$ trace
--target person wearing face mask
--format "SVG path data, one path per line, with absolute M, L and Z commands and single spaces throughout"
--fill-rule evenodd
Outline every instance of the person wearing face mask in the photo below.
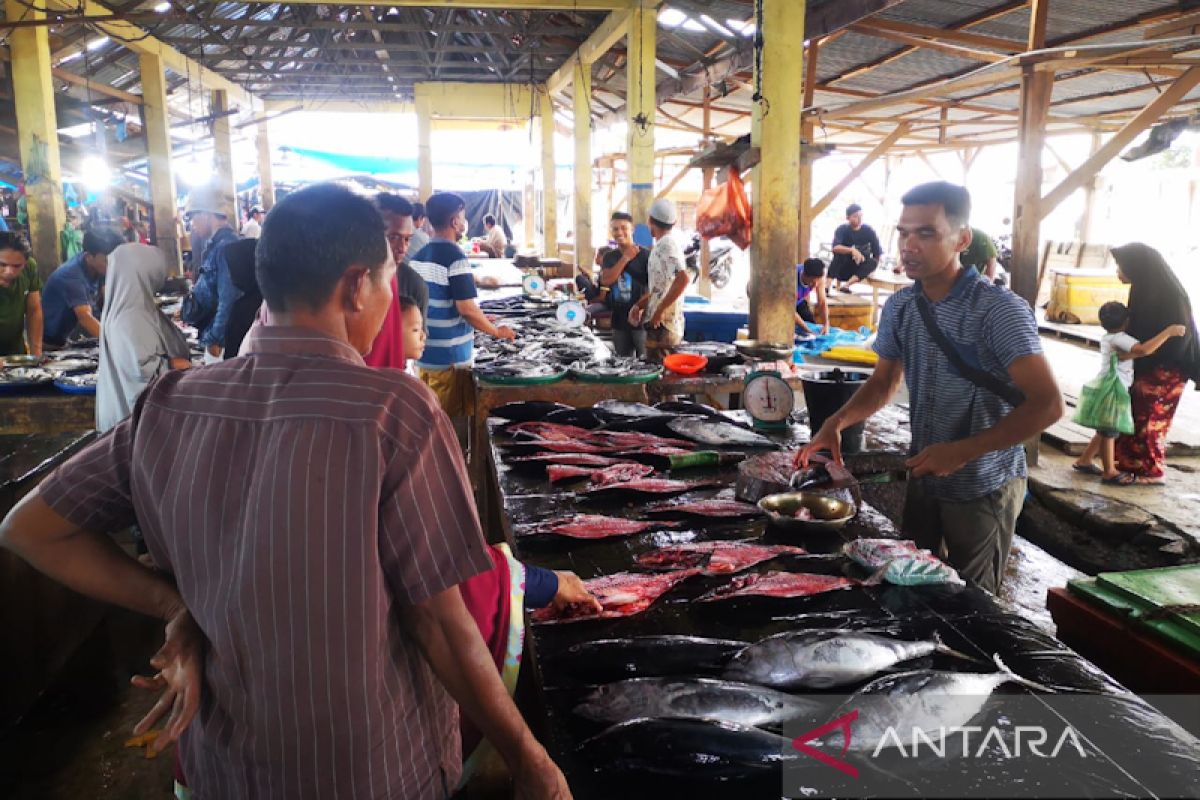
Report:
M 494 325 L 476 303 L 476 287 L 470 263 L 457 243 L 468 228 L 463 197 L 450 193 L 433 194 L 426 205 L 426 211 L 434 230 L 434 238 L 422 250 L 413 256 L 413 267 L 424 279 L 429 292 L 428 339 L 424 353 L 417 363 L 419 377 L 435 392 L 443 409 L 454 423 L 461 441 L 465 441 L 468 418 L 473 414 L 474 394 L 471 372 L 475 330 L 499 338 L 513 340 L 516 335 L 510 327 Z
M 960 263 L 960 254 L 971 244 L 970 197 L 965 188 L 941 181 L 917 186 L 904 195 L 897 231 L 902 265 L 915 284 L 892 294 L 883 310 L 874 347 L 879 359 L 871 378 L 814 434 L 811 443 L 797 452 L 797 466 L 807 466 L 811 454 L 830 450 L 834 461 L 841 464 L 841 431 L 870 417 L 885 406 L 905 379 L 909 394 L 912 438 L 902 532 L 921 547 L 939 554 L 965 578 L 994 593 L 999 591 L 1026 490 L 1026 453 L 1021 445 L 1061 418 L 1064 403 L 1042 349 L 1033 312 L 1023 299 Z

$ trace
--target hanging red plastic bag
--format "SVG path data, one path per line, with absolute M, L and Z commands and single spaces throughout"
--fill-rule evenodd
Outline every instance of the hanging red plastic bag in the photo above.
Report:
M 704 192 L 697 209 L 697 230 L 703 238 L 709 239 L 721 236 L 726 236 L 743 249 L 749 248 L 752 232 L 752 210 L 739 173 L 731 167 L 728 181 Z

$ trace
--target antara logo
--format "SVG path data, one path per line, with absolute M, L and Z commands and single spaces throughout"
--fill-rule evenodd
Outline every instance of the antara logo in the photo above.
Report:
M 840 756 L 844 758 L 852 743 L 852 725 L 858 718 L 860 712 L 856 709 L 795 738 L 791 744 L 796 750 L 813 758 L 852 777 L 857 778 L 859 773 L 857 768 L 840 758 L 829 755 L 806 743 L 818 739 L 835 730 L 842 730 L 843 744 Z

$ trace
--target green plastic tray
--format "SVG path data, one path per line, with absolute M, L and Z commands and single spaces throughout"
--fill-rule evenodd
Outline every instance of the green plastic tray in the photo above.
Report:
M 486 377 L 482 375 L 478 375 L 480 382 L 492 385 L 507 386 L 533 386 L 551 384 L 562 380 L 568 376 L 567 370 L 549 375 L 534 377 Z
M 591 374 L 587 372 L 571 370 L 571 376 L 581 382 L 595 384 L 644 384 L 652 382 L 660 378 L 663 372 L 662 368 L 658 367 L 656 371 L 632 375 L 620 376 L 603 376 Z
M 1200 605 L 1200 564 L 1109 573 L 1102 573 L 1097 576 L 1097 582 L 1106 588 L 1150 608 L 1159 608 L 1175 606 Z M 1171 619 L 1200 636 L 1200 612 L 1188 614 L 1178 613 L 1171 615 Z
M 1153 607 L 1105 587 L 1094 578 L 1072 580 L 1068 582 L 1068 590 L 1092 605 L 1108 611 L 1116 618 L 1130 621 L 1138 627 L 1149 631 L 1191 657 L 1200 659 L 1200 636 L 1178 622 L 1177 618 L 1143 619 L 1143 615 Z

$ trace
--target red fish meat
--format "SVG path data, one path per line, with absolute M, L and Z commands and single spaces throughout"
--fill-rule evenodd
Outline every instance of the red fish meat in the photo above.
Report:
M 793 598 L 813 595 L 854 586 L 857 582 L 843 577 L 818 574 L 772 571 L 734 577 L 730 582 L 698 598 L 702 602 L 707 602 L 747 596 L 762 596 L 780 598 Z
M 600 515 L 591 515 L 581 514 L 552 520 L 539 527 L 539 532 L 555 534 L 580 539 L 596 539 L 637 534 L 651 529 L 675 526 L 679 523 L 667 523 L 646 521 Z
M 598 467 L 603 467 L 621 463 L 628 463 L 619 458 L 588 453 L 544 453 L 524 456 L 507 459 L 511 463 L 539 463 L 577 466 Z
M 586 495 L 593 496 L 608 492 L 621 491 L 661 495 L 687 492 L 694 489 L 721 485 L 712 481 L 685 481 L 657 478 L 641 478 L 634 480 L 597 487 L 584 491 Z
M 703 574 L 711 576 L 737 573 L 768 560 L 785 555 L 798 556 L 808 554 L 802 548 L 780 545 L 767 545 L 744 541 L 719 541 L 715 542 L 683 543 L 668 545 L 640 555 L 635 559 L 640 566 L 653 569 L 702 568 Z
M 646 477 L 653 473 L 653 467 L 634 462 L 625 462 L 619 461 L 614 464 L 600 469 L 563 465 L 552 465 L 546 468 L 550 483 L 572 478 L 589 477 L 592 483 L 599 486 Z
M 591 431 L 591 441 L 629 449 L 674 447 L 681 449 L 685 452 L 691 452 L 696 448 L 692 443 L 684 440 L 662 437 L 652 434 L 636 432 L 596 431 Z
M 645 611 L 661 596 L 678 583 L 696 574 L 697 570 L 684 570 L 676 572 L 655 574 L 639 573 L 620 573 L 584 581 L 584 584 L 600 603 L 602 609 L 599 613 L 589 610 L 566 609 L 562 611 L 549 607 L 534 612 L 530 617 L 536 622 L 569 622 L 587 619 L 607 619 L 631 616 Z
M 676 503 L 669 502 L 653 504 L 645 509 L 646 513 L 653 514 L 661 514 L 678 513 L 709 517 L 738 517 L 754 515 L 763 513 L 755 505 L 734 500 L 714 499 L 709 499 L 692 502 Z
M 545 441 L 582 441 L 591 439 L 592 432 L 576 426 L 536 421 L 511 424 L 506 430 L 511 434 L 521 434 Z

